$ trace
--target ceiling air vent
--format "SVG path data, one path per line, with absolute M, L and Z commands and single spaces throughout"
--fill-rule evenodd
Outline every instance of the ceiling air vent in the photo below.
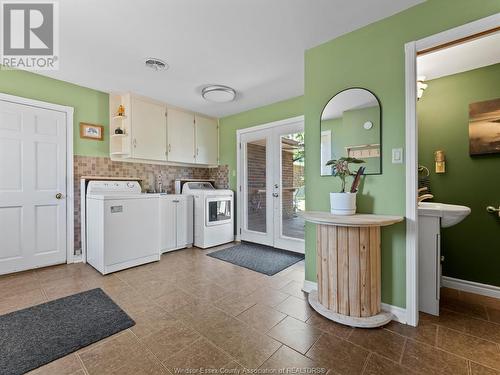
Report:
M 145 65 L 148 67 L 156 71 L 165 70 L 169 68 L 168 64 L 160 59 L 154 58 L 148 58 L 147 60 L 146 58 Z

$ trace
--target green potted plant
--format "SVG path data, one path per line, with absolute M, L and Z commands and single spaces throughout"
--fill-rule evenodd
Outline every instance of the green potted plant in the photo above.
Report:
M 356 211 L 356 195 L 360 177 L 364 171 L 365 167 L 360 167 L 356 173 L 352 172 L 349 167 L 349 164 L 361 164 L 365 161 L 352 157 L 341 157 L 341 158 L 328 161 L 326 165 L 332 167 L 332 175 L 341 179 L 341 191 L 337 193 L 333 192 L 330 195 L 331 213 L 335 215 L 354 215 Z M 356 176 L 351 187 L 350 191 L 346 191 L 347 178 L 351 176 Z

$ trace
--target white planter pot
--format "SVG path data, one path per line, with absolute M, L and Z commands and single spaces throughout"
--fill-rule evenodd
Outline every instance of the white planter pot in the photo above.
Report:
M 354 215 L 356 212 L 356 193 L 352 193 L 330 193 L 331 213 L 335 215 Z

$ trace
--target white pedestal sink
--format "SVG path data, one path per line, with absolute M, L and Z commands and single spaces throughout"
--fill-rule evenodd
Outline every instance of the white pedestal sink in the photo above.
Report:
M 419 226 L 419 310 L 434 315 L 439 315 L 439 307 L 441 276 L 441 228 L 446 228 L 457 224 L 470 214 L 470 208 L 463 206 L 448 204 L 429 202 L 422 202 L 418 204 Z
M 418 212 L 419 216 L 433 216 L 441 218 L 441 227 L 444 228 L 450 227 L 457 224 L 470 214 L 471 210 L 469 207 L 458 205 L 447 204 L 431 202 L 420 202 L 418 206 Z

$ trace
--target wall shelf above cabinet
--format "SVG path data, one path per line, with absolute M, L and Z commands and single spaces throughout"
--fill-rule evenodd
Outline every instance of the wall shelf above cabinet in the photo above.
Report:
M 109 98 L 110 118 L 109 134 L 110 136 L 109 146 L 110 150 L 110 156 L 119 158 L 120 160 L 128 158 L 130 156 L 131 148 L 130 137 L 128 137 L 130 130 L 130 121 L 126 115 L 117 115 L 118 109 L 121 105 L 128 111 L 130 108 L 130 100 L 129 96 L 123 95 L 115 95 L 111 94 Z M 123 134 L 116 134 L 116 129 L 120 129 Z

